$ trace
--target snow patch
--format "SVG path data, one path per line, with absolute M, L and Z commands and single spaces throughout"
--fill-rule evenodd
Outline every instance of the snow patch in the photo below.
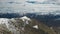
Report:
M 19 18 L 23 20 L 23 21 L 27 20 L 29 20 L 27 21 L 32 20 L 26 16 Z
M 29 22 L 27 22 L 32 20 L 26 16 L 19 18 L 23 20 L 22 21 L 26 22 L 25 23 L 25 24 L 29 24 Z
M 0 18 L 0 24 L 6 24 L 7 28 L 9 28 L 9 22 L 8 24 L 9 20 L 10 19 L 4 18 Z
M 38 25 L 36 25 L 34 26 L 32 27 L 38 29 Z

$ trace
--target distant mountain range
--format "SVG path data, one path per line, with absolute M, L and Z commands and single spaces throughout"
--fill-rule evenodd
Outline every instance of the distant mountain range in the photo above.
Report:
M 53 26 L 57 26 L 55 27 L 60 26 L 60 15 L 55 15 L 51 14 L 45 15 L 38 15 L 35 13 L 29 13 L 21 15 L 22 14 L 12 13 L 6 13 L 4 14 L 0 13 L 0 18 L 19 18 L 23 16 L 26 16 L 32 19 L 35 19 L 42 22 L 50 27 Z
M 27 14 L 25 15 L 33 19 L 37 19 L 38 21 L 42 21 L 42 22 L 50 27 L 51 26 L 60 26 L 60 15 L 55 15 L 51 14 L 47 15 L 41 15 L 31 14 Z

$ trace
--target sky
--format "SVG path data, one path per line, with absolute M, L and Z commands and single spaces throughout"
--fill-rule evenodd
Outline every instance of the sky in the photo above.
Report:
M 60 11 L 60 0 L 0 0 L 0 13 L 29 13 L 40 12 L 47 13 L 56 11 Z

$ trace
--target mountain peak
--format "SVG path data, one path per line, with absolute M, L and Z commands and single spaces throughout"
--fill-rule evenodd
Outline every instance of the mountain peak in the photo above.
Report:
M 27 20 L 30 21 L 31 19 L 26 16 L 24 16 L 19 19 L 22 19 L 23 21 Z

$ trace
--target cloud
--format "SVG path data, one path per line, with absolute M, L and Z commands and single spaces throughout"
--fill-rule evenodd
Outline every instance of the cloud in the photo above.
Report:
M 49 4 L 60 5 L 60 0 L 27 0 L 27 3 L 39 4 Z
M 0 1 L 0 13 L 7 13 L 8 12 L 8 13 L 34 13 L 34 12 L 43 12 L 43 13 L 49 13 L 49 12 L 53 12 L 57 10 L 60 10 L 60 5 L 54 5 L 54 4 L 40 4 L 40 2 L 43 2 L 44 1 L 44 2 L 47 2 L 47 0 L 2 0 Z M 27 1 L 31 1 L 29 4 Z M 50 2 L 52 1 L 53 2 L 52 0 L 49 1 Z M 35 5 L 34 3 L 36 3 Z M 33 2 L 32 1 L 33 1 Z M 32 2 L 32 3 L 31 2 Z M 33 4 L 32 4 L 33 3 Z M 39 4 L 38 4 L 39 3 Z

